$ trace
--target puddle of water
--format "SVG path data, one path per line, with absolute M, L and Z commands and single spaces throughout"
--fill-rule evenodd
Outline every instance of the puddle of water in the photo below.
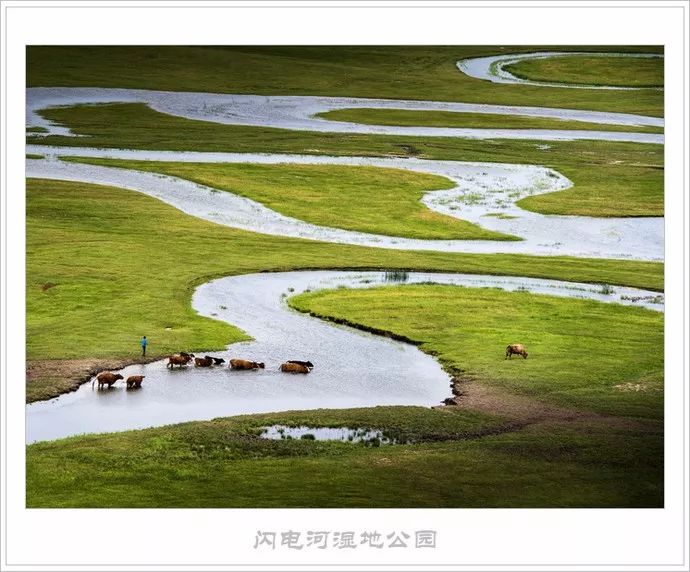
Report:
M 293 427 L 281 425 L 274 425 L 265 428 L 259 437 L 266 439 L 278 440 L 295 439 L 325 441 L 338 441 L 356 443 L 363 443 L 369 446 L 375 446 L 400 443 L 398 441 L 388 438 L 379 430 L 363 429 L 359 428 L 355 429 L 346 427 L 313 427 L 303 426 Z

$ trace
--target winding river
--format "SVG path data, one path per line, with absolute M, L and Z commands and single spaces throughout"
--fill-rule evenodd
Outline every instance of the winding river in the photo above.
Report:
M 27 176 L 113 185 L 150 195 L 196 217 L 224 225 L 268 234 L 384 248 L 486 253 L 514 253 L 650 260 L 663 260 L 663 219 L 548 216 L 524 211 L 514 203 L 525 196 L 565 189 L 573 184 L 556 171 L 537 166 L 385 158 L 115 150 L 28 145 L 26 152 L 43 155 L 43 159 L 27 161 Z M 328 271 L 277 273 L 227 277 L 199 286 L 193 297 L 193 306 L 200 314 L 237 325 L 254 339 L 212 354 L 267 362 L 265 370 L 238 373 L 227 368 L 167 370 L 163 361 L 126 367 L 122 375 L 146 374 L 143 390 L 126 392 L 120 385 L 106 391 L 94 390 L 86 383 L 78 391 L 26 407 L 26 441 L 33 442 L 84 433 L 114 431 L 239 414 L 303 409 L 393 405 L 435 405 L 450 395 L 448 376 L 435 360 L 415 347 L 332 324 L 289 310 L 285 297 L 304 291 L 342 286 L 367 287 L 387 283 L 386 273 Z M 282 215 L 252 200 L 176 178 L 150 173 L 62 161 L 60 155 L 148 160 L 280 164 L 325 164 L 397 168 L 441 175 L 455 182 L 455 189 L 427 192 L 422 201 L 428 208 L 501 232 L 521 237 L 521 241 L 418 240 L 327 228 Z M 49 106 L 139 101 L 162 113 L 228 124 L 255 125 L 314 131 L 547 140 L 590 139 L 663 143 L 663 135 L 597 131 L 466 129 L 375 126 L 329 121 L 313 116 L 332 109 L 371 107 L 509 114 L 579 120 L 606 124 L 663 126 L 663 119 L 625 114 L 554 109 L 433 102 L 341 98 L 232 95 L 79 88 L 33 88 L 27 90 L 27 126 L 45 126 L 53 134 L 72 135 L 67 128 L 51 124 L 37 112 Z M 624 287 L 606 293 L 592 285 L 513 277 L 410 273 L 407 282 L 432 282 L 471 287 L 492 287 L 629 304 L 663 312 L 663 295 Z M 317 365 L 309 376 L 279 374 L 277 367 L 284 359 L 309 359 Z
M 269 96 L 181 92 L 104 88 L 28 88 L 27 93 L 27 126 L 44 127 L 49 134 L 70 135 L 70 129 L 52 123 L 40 115 L 39 111 L 48 107 L 117 103 L 142 103 L 159 112 L 184 118 L 233 125 L 271 127 L 301 131 L 441 137 L 457 137 L 481 139 L 523 139 L 543 141 L 568 140 L 599 140 L 663 144 L 664 134 L 584 130 L 552 129 L 505 129 L 385 126 L 336 121 L 315 117 L 319 113 L 346 108 L 371 108 L 482 113 L 583 121 L 608 125 L 650 126 L 663 127 L 663 118 L 619 113 L 533 107 L 505 106 L 427 101 L 305 96 Z
M 35 146 L 31 144 L 26 151 L 45 155 L 46 159 L 27 161 L 27 176 L 77 181 L 116 186 L 137 191 L 157 198 L 193 216 L 228 226 L 267 234 L 382 248 L 477 253 L 511 253 L 650 260 L 663 260 L 663 219 L 658 217 L 608 218 L 544 215 L 523 210 L 514 203 L 527 196 L 565 189 L 573 185 L 568 179 L 552 170 L 537 166 L 395 158 L 337 157 L 279 154 L 249 154 L 135 151 Z M 280 214 L 255 201 L 178 178 L 153 173 L 60 161 L 55 154 L 64 155 L 164 161 L 281 164 L 322 164 L 397 168 L 444 176 L 457 184 L 453 189 L 428 192 L 421 201 L 429 208 L 450 216 L 469 221 L 488 229 L 523 238 L 519 241 L 464 240 L 426 240 L 370 234 L 320 226 Z
M 109 390 L 98 390 L 85 383 L 75 392 L 47 401 L 26 405 L 26 442 L 54 439 L 77 434 L 131 429 L 248 413 L 325 408 L 371 407 L 379 405 L 436 405 L 450 395 L 450 379 L 435 360 L 413 346 L 343 326 L 337 326 L 289 309 L 285 298 L 305 291 L 340 287 L 365 288 L 388 284 L 386 272 L 313 271 L 309 272 L 265 273 L 222 278 L 200 286 L 193 295 L 192 306 L 199 314 L 236 325 L 253 337 L 252 341 L 232 344 L 224 351 L 211 354 L 226 359 L 237 357 L 265 362 L 267 369 L 252 371 L 232 371 L 226 366 L 209 369 L 191 367 L 173 371 L 166 369 L 165 360 L 143 365 L 131 365 L 120 372 L 124 375 L 146 374 L 142 391 L 127 391 L 120 383 Z M 537 293 L 641 306 L 663 312 L 663 304 L 657 293 L 631 288 L 615 288 L 605 295 L 597 286 L 550 280 L 474 275 L 431 273 L 408 273 L 406 283 L 430 282 L 470 287 L 497 287 L 508 291 L 525 290 Z M 287 359 L 310 359 L 316 366 L 308 376 L 296 376 L 278 372 L 278 366 Z M 497 349 L 497 359 L 502 359 L 502 347 Z M 629 299 L 643 297 L 635 303 Z

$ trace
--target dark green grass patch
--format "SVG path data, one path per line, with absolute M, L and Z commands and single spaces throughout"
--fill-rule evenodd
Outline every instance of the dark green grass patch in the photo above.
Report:
M 234 126 L 186 119 L 156 112 L 141 103 L 104 105 L 46 109 L 41 113 L 51 120 L 69 127 L 81 137 L 47 136 L 26 139 L 30 143 L 56 145 L 135 149 L 222 152 L 289 153 L 346 156 L 388 156 L 446 160 L 513 163 L 543 165 L 567 174 L 575 184 L 572 190 L 553 194 L 547 198 L 537 196 L 519 204 L 525 208 L 561 214 L 593 216 L 663 216 L 663 146 L 605 141 L 553 141 L 544 147 L 537 141 L 509 140 L 478 140 L 440 137 L 432 138 L 305 132 L 269 128 Z
M 644 132 L 662 133 L 664 128 L 643 126 L 612 125 L 569 120 L 562 120 L 549 118 L 483 113 L 471 113 L 447 111 L 364 108 L 333 109 L 316 115 L 328 120 L 377 125 L 474 128 L 521 129 L 593 130 L 600 131 Z
M 411 407 L 380 407 L 371 409 L 300 412 L 247 416 L 105 435 L 92 435 L 27 446 L 27 507 L 363 507 L 643 507 L 663 505 L 663 441 L 658 426 L 629 432 L 606 427 L 535 426 L 522 431 L 469 439 L 471 432 L 499 429 L 502 420 L 462 410 L 435 410 Z M 363 427 L 412 433 L 420 438 L 418 444 L 368 447 L 363 444 L 301 440 L 268 441 L 256 437 L 261 426 L 274 424 Z
M 497 289 L 479 289 L 434 285 L 404 285 L 363 290 L 353 289 L 329 290 L 299 295 L 288 301 L 293 307 L 318 316 L 400 336 L 420 344 L 422 350 L 437 356 L 450 370 L 461 372 L 461 377 L 498 386 L 508 391 L 610 414 L 661 419 L 663 414 L 664 318 L 662 314 L 648 310 L 585 300 L 562 298 L 519 292 L 507 293 Z M 505 359 L 506 345 L 512 343 L 524 343 L 530 357 Z
M 524 79 L 536 81 L 586 85 L 603 85 L 624 87 L 655 88 L 664 86 L 664 58 L 613 57 L 575 55 L 525 60 L 508 65 L 504 69 L 515 76 Z
M 290 95 L 323 95 L 403 99 L 419 99 L 601 110 L 662 116 L 663 112 L 663 93 L 651 90 L 642 92 L 562 89 L 536 86 L 498 84 L 469 77 L 457 70 L 456 61 L 463 58 L 546 50 L 573 51 L 663 52 L 663 47 L 633 46 L 298 46 L 28 46 L 27 51 L 27 86 L 67 86 L 137 88 L 177 91 Z
M 444 177 L 397 169 L 327 165 L 182 163 L 84 158 L 69 158 L 77 162 L 161 173 L 190 180 L 197 183 L 253 199 L 282 214 L 319 225 L 377 234 L 424 239 L 465 239 L 502 240 L 519 238 L 483 229 L 477 225 L 429 210 L 419 201 L 428 191 L 452 188 L 455 184 Z

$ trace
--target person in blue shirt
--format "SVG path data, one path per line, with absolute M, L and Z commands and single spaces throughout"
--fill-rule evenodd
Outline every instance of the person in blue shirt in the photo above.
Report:
M 146 336 L 143 336 L 140 342 L 142 349 L 142 356 L 145 356 L 146 354 L 146 350 L 148 342 Z

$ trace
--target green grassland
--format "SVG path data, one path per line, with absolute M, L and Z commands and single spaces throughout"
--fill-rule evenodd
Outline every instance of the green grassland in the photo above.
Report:
M 524 116 L 446 111 L 364 108 L 347 108 L 328 111 L 315 115 L 328 120 L 376 125 L 397 126 L 411 126 L 469 128 L 526 129 L 592 130 L 600 131 L 644 132 L 662 133 L 664 128 L 644 126 L 611 125 L 579 121 Z
M 443 177 L 398 169 L 325 165 L 181 163 L 82 158 L 72 158 L 78 162 L 160 173 L 190 180 L 194 182 L 255 200 L 278 212 L 313 224 L 384 235 L 424 239 L 467 239 L 506 240 L 519 238 L 483 229 L 474 224 L 429 210 L 419 201 L 428 191 L 453 188 L 455 183 Z
M 423 285 L 320 292 L 293 298 L 292 303 L 304 311 L 411 339 L 470 387 L 490 389 L 509 401 L 523 399 L 547 412 L 537 420 L 509 407 L 384 407 L 252 415 L 101 435 L 90 434 L 26 447 L 26 506 L 33 507 L 663 507 L 663 315 L 635 308 L 518 293 Z M 27 360 L 114 358 L 137 361 L 139 335 L 149 335 L 151 359 L 179 350 L 219 349 L 248 337 L 233 325 L 198 316 L 189 305 L 194 288 L 215 277 L 258 272 L 330 268 L 444 271 L 537 277 L 663 290 L 663 264 L 637 261 L 385 250 L 269 236 L 225 227 L 191 217 L 153 198 L 120 188 L 30 178 L 27 182 L 26 303 Z M 207 92 L 417 98 L 515 105 L 531 105 L 663 115 L 663 92 L 582 90 L 494 84 L 464 76 L 454 65 L 462 57 L 547 49 L 524 47 L 319 47 L 31 46 L 27 48 L 27 86 L 100 86 Z M 546 165 L 572 179 L 573 189 L 524 199 L 519 205 L 542 212 L 604 216 L 661 216 L 663 212 L 663 146 L 597 141 L 550 142 L 435 138 L 333 134 L 214 124 L 169 116 L 135 103 L 48 109 L 42 114 L 85 137 L 33 136 L 43 130 L 28 128 L 28 143 L 111 148 L 391 156 Z M 136 168 L 164 168 L 174 174 L 258 198 L 289 213 L 291 196 L 305 210 L 316 204 L 318 217 L 332 221 L 339 207 L 355 209 L 346 224 L 398 230 L 392 216 L 407 216 L 410 232 L 452 232 L 442 220 L 425 221 L 416 201 L 422 189 L 445 181 L 413 174 L 403 180 L 386 170 L 303 169 L 137 163 Z M 260 427 L 276 424 L 378 429 L 408 444 L 373 447 L 352 443 L 259 439 Z M 364 184 L 376 188 L 386 212 L 369 219 L 363 209 Z M 527 343 L 531 357 L 504 361 L 502 352 L 509 340 Z M 26 400 L 47 395 L 56 379 L 34 379 Z M 630 81 L 635 70 L 622 71 L 620 81 Z M 404 193 L 399 205 L 390 204 L 393 193 Z M 605 50 L 652 51 L 647 46 Z M 567 49 L 601 51 L 601 46 Z M 332 193 L 326 201 L 313 191 Z
M 27 86 L 70 86 L 136 88 L 178 91 L 291 95 L 319 95 L 452 101 L 615 111 L 663 116 L 663 93 L 653 90 L 638 92 L 568 89 L 498 84 L 469 77 L 457 70 L 456 61 L 467 57 L 549 50 L 548 46 L 285 46 L 28 46 L 27 51 Z M 572 46 L 552 48 L 567 51 L 663 52 L 662 46 Z M 635 69 L 625 69 L 632 78 L 636 76 Z
M 594 425 L 534 425 L 517 432 L 501 432 L 501 419 L 450 407 L 440 410 L 409 407 L 381 407 L 357 410 L 323 410 L 247 416 L 104 435 L 91 435 L 27 446 L 27 507 L 286 507 L 361 508 L 442 507 L 663 507 L 663 439 L 660 427 L 649 424 L 633 430 Z M 291 425 L 369 427 L 382 429 L 387 434 L 414 439 L 417 444 L 368 447 L 361 444 L 299 440 L 271 441 L 257 438 L 260 427 L 277 423 Z M 486 433 L 480 440 L 471 436 Z
M 116 104 L 46 109 L 41 114 L 50 120 L 70 127 L 79 137 L 50 136 L 28 137 L 27 142 L 47 145 L 159 150 L 189 150 L 211 152 L 297 153 L 301 154 L 414 157 L 432 159 L 546 165 L 571 178 L 575 185 L 572 189 L 522 199 L 518 206 L 539 212 L 591 216 L 663 216 L 663 146 L 603 141 L 552 141 L 545 150 L 538 142 L 515 140 L 477 140 L 454 138 L 434 138 L 304 132 L 269 128 L 233 126 L 176 117 L 156 112 L 142 104 Z
M 519 292 L 507 293 L 497 289 L 478 289 L 436 285 L 406 285 L 362 290 L 342 289 L 303 294 L 289 300 L 293 307 L 320 317 L 366 328 L 377 333 L 391 333 L 419 344 L 422 350 L 436 356 L 451 371 L 460 372 L 463 379 L 491 384 L 511 393 L 518 393 L 568 406 L 588 409 L 608 414 L 661 419 L 663 412 L 663 314 L 649 310 L 575 299 L 569 299 Z M 515 358 L 504 360 L 506 344 L 524 342 L 529 352 L 529 359 Z M 620 390 L 640 384 L 641 390 L 635 391 Z
M 191 293 L 197 285 L 218 276 L 266 271 L 327 268 L 430 270 L 543 277 L 575 281 L 616 284 L 663 290 L 663 265 L 659 263 L 513 255 L 482 255 L 385 250 L 261 235 L 224 227 L 191 217 L 153 198 L 121 189 L 78 183 L 31 179 L 27 182 L 27 267 L 26 286 L 28 359 L 109 358 L 135 358 L 137 337 L 144 332 L 156 342 L 149 347 L 152 358 L 182 349 L 219 349 L 232 342 L 247 339 L 241 331 L 227 324 L 198 316 L 190 307 Z M 26 397 L 43 396 L 39 383 Z
M 567 56 L 526 60 L 505 66 L 505 70 L 517 77 L 529 80 L 537 81 L 587 85 L 605 85 L 625 87 L 654 88 L 664 86 L 664 60 L 660 58 L 606 57 L 577 56 Z

